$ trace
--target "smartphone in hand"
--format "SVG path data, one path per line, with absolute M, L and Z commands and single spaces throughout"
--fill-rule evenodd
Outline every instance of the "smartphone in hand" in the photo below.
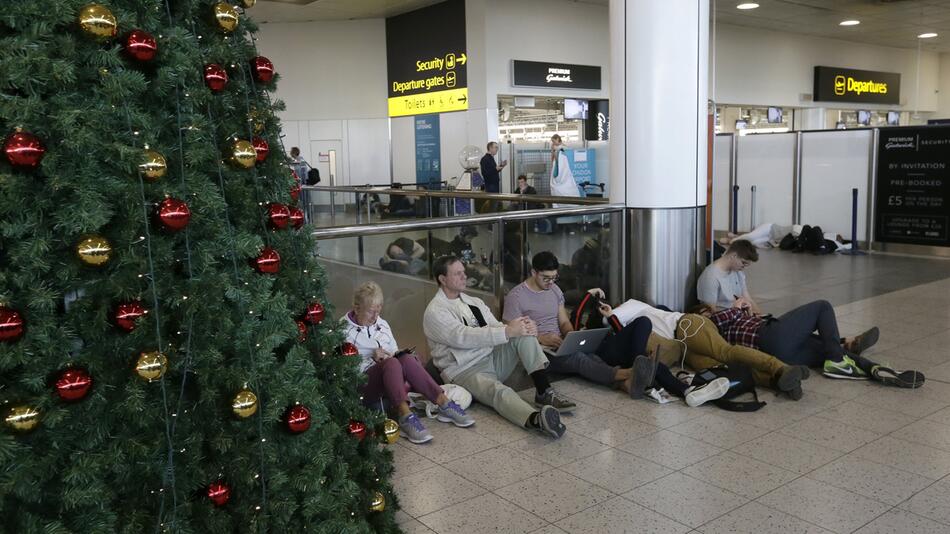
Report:
M 401 349 L 394 354 L 394 357 L 398 357 L 406 354 L 410 354 L 414 352 L 416 348 L 417 347 L 414 346 L 402 349 Z

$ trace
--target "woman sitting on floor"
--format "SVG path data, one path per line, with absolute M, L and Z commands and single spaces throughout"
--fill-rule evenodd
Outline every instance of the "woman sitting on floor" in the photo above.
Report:
M 388 322 L 380 317 L 383 304 L 383 291 L 377 283 L 370 281 L 359 286 L 354 293 L 353 308 L 340 320 L 345 332 L 346 340 L 356 346 L 361 357 L 360 370 L 368 375 L 368 379 L 361 389 L 364 404 L 368 406 L 381 406 L 383 398 L 387 400 L 392 410 L 397 414 L 401 435 L 413 443 L 426 443 L 433 437 L 409 407 L 407 383 L 411 388 L 439 406 L 438 420 L 461 427 L 469 427 L 476 422 L 454 401 L 449 400 L 442 389 L 425 370 L 411 349 L 400 351 Z

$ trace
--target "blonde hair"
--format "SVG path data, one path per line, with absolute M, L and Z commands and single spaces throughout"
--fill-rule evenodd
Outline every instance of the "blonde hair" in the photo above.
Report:
M 353 300 L 353 306 L 356 307 L 365 305 L 370 306 L 382 304 L 384 299 L 382 288 L 375 281 L 369 281 L 358 286 L 354 293 Z

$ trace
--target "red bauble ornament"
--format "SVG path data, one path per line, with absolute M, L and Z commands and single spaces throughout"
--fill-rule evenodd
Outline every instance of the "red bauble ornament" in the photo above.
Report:
M 255 136 L 252 139 L 252 144 L 256 152 L 256 161 L 259 163 L 265 161 L 269 152 L 269 146 L 265 139 Z
M 0 341 L 6 341 L 10 342 L 18 340 L 22 335 L 24 331 L 24 322 L 18 311 L 6 307 L 0 306 Z
M 61 399 L 67 401 L 74 401 L 83 399 L 89 391 L 93 383 L 92 377 L 86 370 L 77 368 L 70 368 L 63 371 L 59 374 L 55 383 L 56 392 Z
M 339 351 L 342 356 L 358 356 L 359 352 L 356 346 L 352 343 L 348 342 L 344 342 L 340 347 Z
M 301 190 L 301 186 L 299 183 L 290 189 L 290 194 L 292 201 L 296 202 L 298 201 Z
M 168 231 L 178 231 L 183 229 L 188 225 L 191 215 L 190 210 L 185 202 L 174 198 L 169 197 L 162 201 L 158 206 L 157 213 L 157 217 L 161 225 Z
M 309 429 L 311 424 L 311 415 L 309 410 L 305 407 L 299 404 L 296 404 L 288 409 L 285 415 L 285 423 L 288 430 L 294 433 L 300 433 Z
M 319 325 L 325 317 L 326 312 L 324 306 L 318 302 L 314 302 L 309 304 L 305 313 L 304 320 L 313 325 Z
M 297 340 L 302 343 L 308 339 L 308 330 L 306 322 L 302 320 L 297 320 L 296 323 L 298 330 L 298 336 Z
M 230 500 L 231 489 L 223 480 L 219 480 L 208 485 L 207 490 L 207 496 L 215 506 L 219 507 L 224 505 Z
M 278 203 L 270 203 L 268 206 L 268 217 L 270 225 L 275 229 L 286 229 L 290 221 L 290 209 L 285 205 Z
M 45 153 L 46 149 L 38 137 L 30 133 L 18 131 L 9 135 L 5 140 L 3 148 L 6 158 L 11 165 L 15 167 L 30 169 L 36 168 L 39 164 Z
M 136 321 L 148 313 L 146 309 L 142 305 L 141 301 L 137 300 L 121 304 L 117 306 L 113 317 L 115 324 L 121 329 L 127 332 L 133 331 L 136 327 Z
M 265 274 L 274 274 L 278 272 L 280 268 L 280 256 L 276 250 L 268 246 L 263 249 L 258 257 L 253 260 L 253 267 L 259 272 Z
M 302 227 L 305 221 L 304 212 L 299 208 L 294 206 L 290 208 L 289 220 L 291 225 L 296 229 L 298 229 Z
M 259 56 L 252 58 L 251 63 L 252 70 L 256 81 L 266 84 L 271 81 L 275 73 L 273 63 L 267 58 L 262 56 Z
M 356 437 L 360 442 L 364 439 L 366 435 L 366 427 L 364 423 L 359 421 L 351 420 L 348 426 L 348 433 L 352 436 Z
M 203 77 L 204 77 L 205 83 L 213 92 L 220 92 L 225 88 L 228 82 L 228 76 L 226 70 L 221 66 L 213 63 L 205 65 Z
M 293 179 L 294 179 L 295 183 L 300 184 L 301 180 L 299 176 L 294 169 L 290 169 L 291 174 Z
M 146 62 L 151 61 L 155 56 L 157 52 L 157 43 L 154 37 L 150 34 L 144 31 L 136 29 L 132 31 L 125 37 L 124 46 L 126 54 L 132 58 L 139 61 Z

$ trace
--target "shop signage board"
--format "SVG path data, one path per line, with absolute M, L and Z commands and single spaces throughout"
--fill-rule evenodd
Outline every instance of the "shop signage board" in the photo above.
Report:
M 448 0 L 435 5 L 386 19 L 387 66 L 388 74 L 388 105 L 390 117 L 406 116 L 468 110 L 466 37 L 465 26 L 465 0 Z
M 513 60 L 513 86 L 562 88 L 596 90 L 601 90 L 601 67 L 597 66 L 580 65 L 557 63 Z
M 588 106 L 588 117 L 585 122 L 585 138 L 589 141 L 605 141 L 609 140 L 609 100 L 590 100 Z
M 441 179 L 441 153 L 440 130 L 440 118 L 438 114 L 418 116 L 414 117 L 415 129 L 416 179 L 417 184 L 425 184 L 438 183 Z
M 950 126 L 881 128 L 879 136 L 876 198 L 875 240 L 881 242 L 898 243 L 933 246 L 950 246 L 950 158 Z
M 859 70 L 846 68 L 822 66 L 815 66 L 814 71 L 814 86 L 813 101 L 900 105 L 900 85 L 901 77 L 900 73 Z

